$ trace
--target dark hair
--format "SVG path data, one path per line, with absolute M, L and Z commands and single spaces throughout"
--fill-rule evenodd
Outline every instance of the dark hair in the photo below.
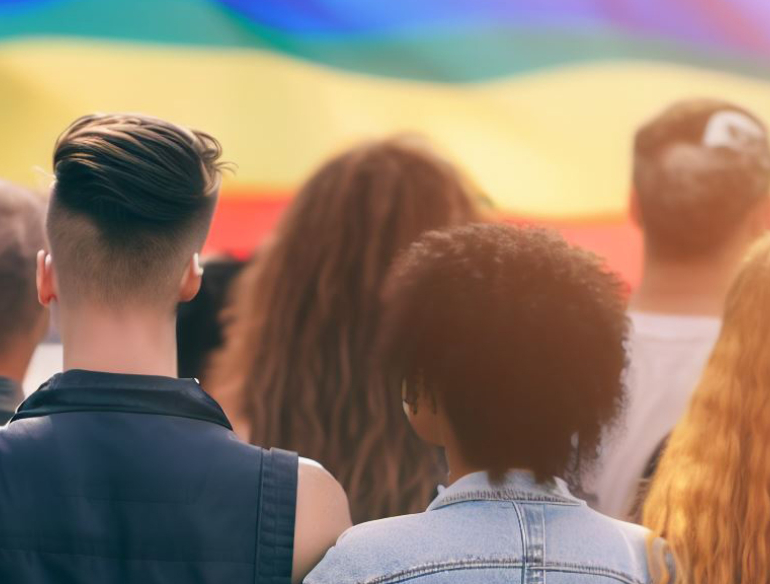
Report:
M 226 257 L 211 260 L 206 262 L 200 290 L 196 296 L 190 301 L 179 305 L 177 317 L 177 341 L 178 373 L 179 377 L 200 379 L 204 375 L 209 357 L 216 349 L 220 348 L 224 340 L 223 331 L 224 327 L 221 312 L 226 302 L 232 282 L 244 267 L 245 262 L 234 258 Z
M 326 162 L 305 184 L 282 219 L 272 244 L 246 269 L 236 289 L 233 325 L 227 330 L 226 346 L 216 360 L 208 388 L 216 392 L 242 392 L 244 409 L 251 420 L 251 442 L 291 449 L 321 462 L 346 488 L 355 522 L 425 509 L 440 478 L 435 452 L 416 440 L 401 413 L 399 396 L 378 390 L 377 372 L 368 365 L 380 319 L 379 298 L 387 270 L 396 254 L 427 230 L 479 220 L 474 191 L 453 166 L 424 147 L 416 138 L 402 137 L 360 145 Z
M 43 308 L 37 301 L 35 274 L 36 266 L 35 259 L 37 251 L 45 247 L 44 226 L 44 202 L 37 194 L 7 182 L 0 180 L 0 350 L 4 349 L 20 334 L 29 333 L 43 312 Z
M 759 201 L 767 196 L 770 183 L 770 156 L 765 125 L 755 116 L 741 107 L 719 100 L 698 99 L 675 103 L 639 129 L 635 136 L 633 182 L 638 198 L 642 224 L 647 245 L 651 252 L 661 256 L 684 259 L 707 254 L 723 245 L 734 233 L 750 209 Z M 719 121 L 721 138 L 715 141 L 710 139 L 708 129 Z M 735 113 L 741 118 L 735 125 Z
M 181 260 L 204 241 L 216 201 L 220 181 L 221 147 L 214 138 L 202 132 L 186 129 L 156 118 L 134 114 L 87 115 L 75 121 L 58 139 L 54 150 L 53 165 L 56 178 L 48 220 L 48 230 L 54 256 L 58 266 L 61 288 L 77 290 L 77 296 L 113 302 L 133 296 L 146 300 L 162 297 L 163 283 L 178 279 L 184 266 Z
M 474 225 L 425 234 L 400 257 L 386 284 L 379 352 L 384 366 L 390 373 L 390 392 L 397 396 L 405 380 L 407 403 L 423 405 L 439 398 L 467 461 L 496 475 L 510 468 L 532 469 L 539 481 L 554 476 L 577 480 L 579 469 L 594 461 L 603 431 L 609 428 L 623 402 L 624 341 L 626 330 L 622 284 L 593 254 L 568 245 L 555 231 L 502 225 Z

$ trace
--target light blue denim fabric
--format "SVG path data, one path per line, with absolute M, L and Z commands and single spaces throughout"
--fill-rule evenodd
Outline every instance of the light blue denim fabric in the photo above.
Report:
M 532 475 L 523 471 L 508 472 L 500 484 L 491 484 L 486 473 L 475 473 L 465 476 L 443 491 L 423 513 L 369 522 L 349 529 L 305 580 L 305 584 L 392 584 L 406 582 L 417 584 L 460 584 L 473 583 L 496 584 L 567 584 L 610 583 L 643 584 L 650 582 L 645 549 L 646 529 L 601 515 L 570 494 L 564 482 L 558 479 L 539 485 Z

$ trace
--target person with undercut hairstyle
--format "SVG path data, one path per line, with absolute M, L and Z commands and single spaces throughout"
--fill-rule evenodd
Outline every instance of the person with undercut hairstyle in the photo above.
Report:
M 35 287 L 35 253 L 44 246 L 44 204 L 42 199 L 34 193 L 5 181 L 0 181 L 0 426 L 4 425 L 11 417 L 23 398 L 22 384 L 35 348 L 46 334 L 48 323 L 48 313 L 37 301 Z
M 6 428 L 0 429 L 0 582 L 137 583 L 286 583 L 299 581 L 350 523 L 345 494 L 337 482 L 318 465 L 284 451 L 262 449 L 239 441 L 219 405 L 192 379 L 177 379 L 176 303 L 192 299 L 202 283 L 198 255 L 206 237 L 218 195 L 222 165 L 220 145 L 212 136 L 145 115 L 88 115 L 75 121 L 56 141 L 53 160 L 55 178 L 47 218 L 48 249 L 38 253 L 37 286 L 40 303 L 54 306 L 63 345 L 63 373 L 54 376 L 21 405 Z
M 628 348 L 630 364 L 628 374 L 629 400 L 617 433 L 607 439 L 595 474 L 586 480 L 586 489 L 596 496 L 596 509 L 619 518 L 635 517 L 645 480 L 653 473 L 656 459 L 664 449 L 666 438 L 684 412 L 720 331 L 723 306 L 727 291 L 745 253 L 753 242 L 767 229 L 770 209 L 770 151 L 765 123 L 745 108 L 721 100 L 696 99 L 677 102 L 643 125 L 635 135 L 633 155 L 633 190 L 630 212 L 643 233 L 644 249 L 642 281 L 630 300 L 629 316 L 632 324 Z
M 611 425 L 623 401 L 624 341 L 626 330 L 622 284 L 594 255 L 569 245 L 553 231 L 486 223 L 423 234 L 396 262 L 386 281 L 377 360 L 386 374 L 388 390 L 402 396 L 405 413 L 417 435 L 425 441 L 443 447 L 449 470 L 448 485 L 422 513 L 359 524 L 345 533 L 306 579 L 305 584 L 403 583 L 426 584 L 502 583 L 610 584 L 650 582 L 644 528 L 602 516 L 572 494 L 565 480 L 574 480 L 595 457 L 600 438 Z

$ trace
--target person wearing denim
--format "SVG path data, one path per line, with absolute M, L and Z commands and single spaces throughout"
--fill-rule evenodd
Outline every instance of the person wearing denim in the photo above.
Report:
M 530 584 L 607 583 L 641 584 L 649 581 L 644 542 L 646 530 L 639 526 L 611 519 L 592 510 L 582 501 L 571 495 L 565 483 L 558 479 L 540 484 L 527 471 L 509 471 L 501 483 L 493 484 L 485 472 L 470 473 L 439 494 L 424 513 L 366 523 L 347 531 L 305 582 L 309 584 L 344 583 L 394 584 L 404 582 L 418 582 L 422 584 L 480 582 L 488 584 L 523 582 Z
M 623 401 L 624 341 L 627 329 L 621 283 L 594 255 L 570 246 L 552 231 L 486 223 L 426 234 L 401 255 L 391 271 L 384 296 L 380 351 L 375 362 L 385 370 L 395 392 L 400 384 L 405 412 L 418 436 L 444 448 L 449 469 L 448 484 L 423 513 L 365 523 L 349 529 L 305 580 L 306 584 L 486 583 L 567 584 L 605 583 L 644 584 L 652 580 L 646 555 L 646 529 L 601 515 L 571 493 L 564 479 L 575 480 L 595 458 L 602 435 L 609 429 Z

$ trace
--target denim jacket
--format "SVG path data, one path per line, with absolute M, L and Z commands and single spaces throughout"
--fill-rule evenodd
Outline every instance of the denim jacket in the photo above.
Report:
M 492 484 L 484 471 L 467 475 L 442 492 L 423 513 L 375 521 L 356 526 L 347 531 L 305 580 L 305 584 L 393 584 L 407 582 L 418 584 L 504 583 L 541 584 L 643 584 L 651 581 L 647 566 L 645 542 L 647 532 L 644 528 L 601 515 L 570 494 L 564 482 L 558 479 L 539 485 L 529 472 L 510 471 L 501 483 Z

